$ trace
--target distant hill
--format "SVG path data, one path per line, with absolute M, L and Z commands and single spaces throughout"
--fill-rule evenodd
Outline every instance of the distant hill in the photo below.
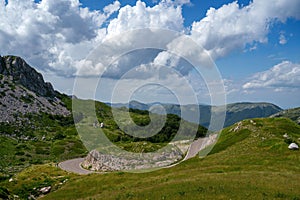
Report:
M 270 116 L 271 117 L 277 118 L 279 117 L 283 117 L 288 118 L 292 120 L 298 124 L 300 124 L 300 107 L 299 107 L 297 108 L 296 108 L 284 110 Z
M 282 111 L 283 110 L 279 107 L 273 104 L 269 103 L 235 103 L 231 104 L 228 104 L 227 107 L 226 116 L 225 127 L 229 126 L 237 122 L 241 121 L 245 119 L 256 118 L 264 118 L 269 116 L 275 113 Z
M 245 119 L 256 118 L 262 118 L 270 116 L 283 110 L 279 107 L 270 103 L 257 103 L 243 102 L 241 103 L 235 103 L 226 105 L 226 117 L 224 127 L 227 127 L 237 122 Z M 181 115 L 181 108 L 184 113 L 188 113 L 184 118 L 185 120 L 197 123 L 207 128 L 209 127 L 210 120 L 211 116 L 211 110 L 213 109 L 217 112 L 223 111 L 224 106 L 197 105 L 185 105 L 181 106 L 176 104 L 161 104 L 165 109 L 167 114 L 175 114 L 179 116 Z M 108 104 L 114 107 L 127 107 L 135 109 L 148 110 L 154 105 L 160 103 L 153 103 L 147 104 L 141 103 L 137 101 L 132 101 L 128 104 Z M 195 119 L 194 115 L 197 108 L 197 106 L 200 112 L 200 119 Z

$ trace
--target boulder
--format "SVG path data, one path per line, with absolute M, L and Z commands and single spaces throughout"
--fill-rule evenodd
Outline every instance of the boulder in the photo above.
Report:
M 51 188 L 51 186 L 47 186 L 49 187 L 44 187 L 39 190 L 42 194 L 46 194 L 50 192 Z
M 292 143 L 287 147 L 291 150 L 298 150 L 299 148 L 299 147 L 296 143 Z

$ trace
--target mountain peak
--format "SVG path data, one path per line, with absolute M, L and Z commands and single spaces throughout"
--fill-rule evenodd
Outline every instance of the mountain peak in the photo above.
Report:
M 51 84 L 47 82 L 45 82 L 42 75 L 33 68 L 26 63 L 26 61 L 19 57 L 15 56 L 7 55 L 9 56 L 0 56 L 0 74 L 6 75 L 11 77 L 13 82 L 17 83 L 22 85 L 31 91 L 35 92 L 38 95 L 46 97 L 53 97 L 55 96 L 55 92 Z

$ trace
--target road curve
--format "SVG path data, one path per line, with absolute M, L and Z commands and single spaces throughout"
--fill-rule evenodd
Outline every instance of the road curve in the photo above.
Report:
M 191 143 L 187 153 L 183 161 L 194 157 L 199 153 L 199 151 L 203 149 L 216 141 L 217 136 L 216 134 L 208 137 L 202 138 L 200 138 Z M 95 172 L 85 169 L 81 167 L 81 164 L 84 160 L 84 158 L 77 158 L 75 159 L 67 160 L 60 163 L 58 165 L 60 168 L 66 171 L 82 175 L 86 175 L 88 174 L 95 173 Z M 178 163 L 173 163 L 175 164 L 167 166 L 164 168 L 169 168 L 174 166 L 180 163 L 179 161 Z
M 93 171 L 87 170 L 81 167 L 81 164 L 84 160 L 84 158 L 77 158 L 75 159 L 67 160 L 62 162 L 58 164 L 59 167 L 64 170 L 70 172 L 82 175 L 86 175 L 94 172 L 91 172 Z

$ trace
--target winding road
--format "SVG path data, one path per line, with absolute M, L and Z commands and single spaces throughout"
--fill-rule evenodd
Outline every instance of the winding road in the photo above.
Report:
M 203 138 L 201 138 L 192 142 L 184 159 L 182 161 L 187 160 L 196 156 L 199 152 L 200 151 L 209 145 L 215 142 L 217 137 L 217 135 L 211 135 L 211 136 Z M 96 173 L 93 171 L 87 170 L 81 167 L 81 164 L 84 160 L 84 158 L 74 158 L 76 159 L 67 160 L 60 163 L 58 165 L 60 168 L 66 171 L 82 175 L 88 175 L 86 174 Z M 181 162 L 179 162 L 169 166 L 166 166 L 166 168 L 172 167 L 180 163 Z
M 82 175 L 86 175 L 94 172 L 91 172 L 93 171 L 87 170 L 81 167 L 81 164 L 84 160 L 84 158 L 77 158 L 75 159 L 67 160 L 62 162 L 58 164 L 59 167 L 64 170 L 70 172 Z

